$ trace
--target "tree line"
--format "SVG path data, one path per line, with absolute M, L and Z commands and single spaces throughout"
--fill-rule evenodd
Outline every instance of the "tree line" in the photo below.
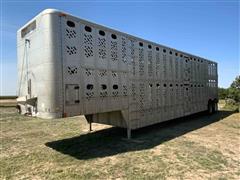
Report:
M 229 88 L 218 88 L 218 91 L 219 99 L 232 99 L 237 102 L 239 103 L 240 101 L 240 75 L 235 78 L 235 79 L 231 84 Z

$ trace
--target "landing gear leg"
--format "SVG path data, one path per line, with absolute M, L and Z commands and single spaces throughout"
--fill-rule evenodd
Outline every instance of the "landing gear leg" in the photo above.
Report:
M 92 130 L 92 122 L 90 120 L 89 125 L 89 132 L 93 131 Z
M 89 132 L 93 131 L 92 130 L 93 115 L 92 117 L 92 115 L 85 115 L 85 117 L 89 125 Z

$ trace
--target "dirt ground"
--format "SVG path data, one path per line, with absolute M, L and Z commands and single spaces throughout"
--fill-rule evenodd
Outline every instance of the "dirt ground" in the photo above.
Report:
M 240 179 L 240 114 L 221 108 L 219 112 L 211 116 L 200 114 L 163 123 L 133 131 L 133 140 L 126 140 L 126 130 L 105 125 L 93 124 L 93 132 L 89 133 L 87 124 L 83 116 L 62 119 L 46 120 L 18 115 L 13 107 L 0 107 L 1 143 L 0 166 L 1 170 L 0 179 L 155 179 Z
M 0 107 L 2 107 L 15 106 L 16 104 L 16 99 L 0 99 Z

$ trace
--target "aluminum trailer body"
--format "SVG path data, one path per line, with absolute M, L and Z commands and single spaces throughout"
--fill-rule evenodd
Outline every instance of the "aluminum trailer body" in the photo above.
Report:
M 84 115 L 89 123 L 93 122 L 112 125 L 127 128 L 129 137 L 131 130 L 207 110 L 212 112 L 217 110 L 218 95 L 217 90 L 218 84 L 217 63 L 203 58 L 117 31 L 73 16 L 57 10 L 46 9 L 17 31 L 18 71 L 18 109 L 23 114 L 28 114 L 47 119 Z

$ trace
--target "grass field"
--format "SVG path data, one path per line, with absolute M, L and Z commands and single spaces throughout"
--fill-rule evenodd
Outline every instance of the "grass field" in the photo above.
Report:
M 201 115 L 184 118 L 164 123 L 133 131 L 133 140 L 125 140 L 126 132 L 124 129 L 116 128 L 104 125 L 93 124 L 93 132 L 88 133 L 88 126 L 83 116 L 71 118 L 50 120 L 46 120 L 18 115 L 12 107 L 0 107 L 1 143 L 1 147 L 0 166 L 1 170 L 0 179 L 239 179 L 240 175 L 240 113 L 235 113 L 229 110 L 221 109 L 218 113 L 211 116 Z

